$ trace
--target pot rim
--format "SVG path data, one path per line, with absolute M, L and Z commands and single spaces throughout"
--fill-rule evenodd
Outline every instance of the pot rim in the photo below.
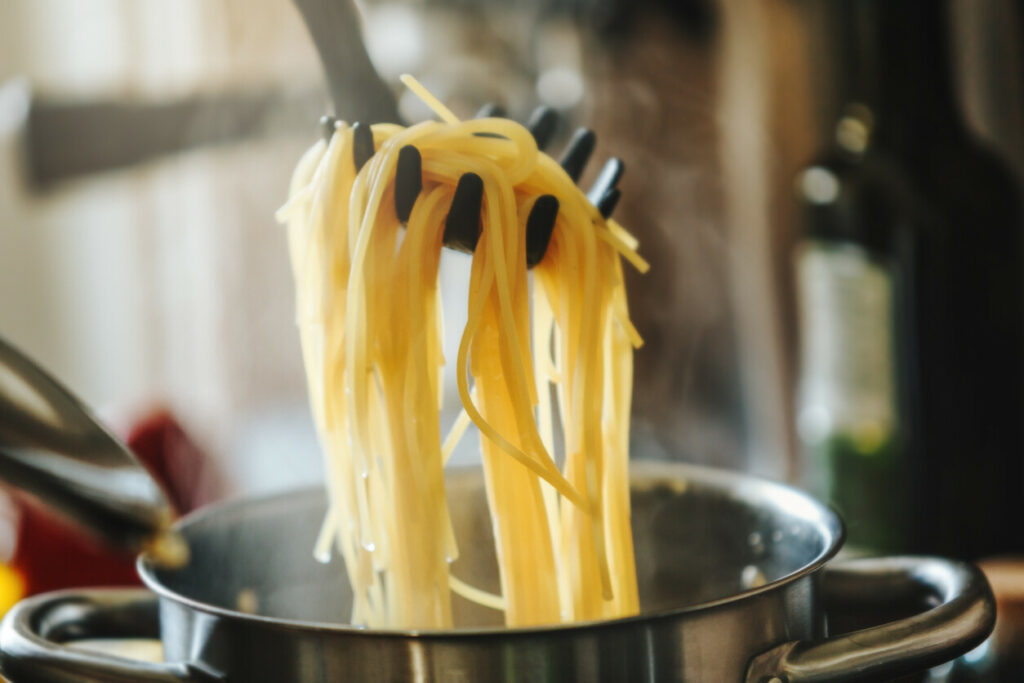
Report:
M 765 584 L 722 597 L 685 606 L 611 619 L 517 627 L 481 627 L 446 629 L 372 629 L 345 623 L 309 621 L 252 614 L 202 602 L 172 590 L 159 580 L 143 554 L 136 561 L 137 572 L 145 585 L 159 597 L 203 613 L 250 622 L 277 629 L 330 632 L 372 637 L 431 638 L 454 639 L 501 635 L 515 636 L 552 634 L 570 631 L 618 627 L 710 611 L 777 590 L 816 572 L 838 553 L 845 539 L 845 528 L 841 518 L 832 507 L 791 486 L 739 472 L 686 463 L 641 459 L 630 461 L 630 475 L 634 485 L 664 485 L 667 481 L 676 486 L 685 487 L 691 479 L 728 493 L 733 497 L 749 501 L 764 501 L 773 506 L 802 511 L 798 516 L 814 524 L 824 540 L 823 549 L 810 561 L 793 571 Z M 230 508 L 253 504 L 255 500 L 269 501 L 294 496 L 301 488 L 261 497 L 237 497 L 202 507 L 176 520 L 174 528 L 183 528 Z M 452 468 L 446 475 L 465 476 L 482 469 L 478 466 Z

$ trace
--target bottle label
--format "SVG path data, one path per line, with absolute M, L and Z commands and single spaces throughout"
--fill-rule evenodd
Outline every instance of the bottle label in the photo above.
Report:
M 796 257 L 798 301 L 801 330 L 801 378 L 799 390 L 798 429 L 805 444 L 816 445 L 834 437 L 844 437 L 862 453 L 873 453 L 892 437 L 895 426 L 895 400 L 892 323 L 893 291 L 891 275 L 886 268 L 870 258 L 866 251 L 855 245 L 833 245 L 810 241 L 801 246 Z

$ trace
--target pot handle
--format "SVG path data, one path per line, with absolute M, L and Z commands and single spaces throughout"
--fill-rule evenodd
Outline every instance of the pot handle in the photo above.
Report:
M 908 598 L 929 597 L 933 608 L 911 617 L 813 642 L 794 641 L 782 644 L 754 658 L 748 668 L 746 683 L 816 683 L 820 681 L 847 681 L 893 677 L 935 666 L 966 653 L 983 641 L 993 629 L 995 618 L 995 601 L 985 577 L 975 566 L 966 563 L 931 557 L 886 557 L 849 560 L 833 563 L 825 568 L 821 589 L 825 604 L 866 605 L 906 602 Z
M 212 683 L 227 679 L 199 664 L 186 662 L 150 663 L 66 647 L 61 643 L 88 638 L 160 638 L 158 599 L 146 589 L 115 588 L 50 592 L 25 599 L 10 609 L 0 625 L 0 672 L 14 682 L 30 681 L 42 683 L 85 683 L 100 680 L 112 683 Z

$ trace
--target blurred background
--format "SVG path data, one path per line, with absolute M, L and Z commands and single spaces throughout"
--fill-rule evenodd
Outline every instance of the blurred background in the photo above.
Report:
M 282 228 L 273 218 L 298 155 L 316 139 L 318 117 L 331 109 L 316 51 L 292 2 L 192 2 L 12 2 L 0 9 L 3 216 L 0 222 L 0 330 L 94 405 L 127 420 L 155 403 L 170 407 L 199 441 L 223 463 L 231 491 L 249 492 L 317 478 L 320 466 L 308 413 L 293 312 L 293 289 Z M 771 275 L 762 250 L 770 246 L 761 210 L 748 210 L 761 226 L 730 238 L 726 225 L 722 71 L 728 58 L 720 42 L 724 8 L 702 3 L 628 6 L 602 0 L 596 3 L 372 2 L 361 5 L 367 48 L 379 73 L 398 92 L 401 115 L 413 122 L 430 113 L 396 86 L 399 73 L 411 72 L 462 116 L 470 117 L 485 102 L 499 102 L 522 121 L 541 102 L 565 114 L 561 140 L 582 123 L 595 128 L 600 140 L 590 175 L 614 152 L 628 165 L 620 219 L 643 240 L 652 275 L 631 278 L 635 315 L 648 343 L 637 359 L 643 391 L 637 392 L 637 431 L 661 454 L 787 475 L 788 430 L 774 300 L 746 305 L 735 293 Z M 456 285 L 466 262 L 451 254 L 444 277 Z M 748 401 L 743 388 L 775 394 L 770 401 Z M 462 294 L 452 287 L 452 308 L 462 308 Z M 745 305 L 755 312 L 748 322 L 736 314 Z M 757 354 L 744 363 L 741 346 Z M 457 336 L 455 315 L 447 337 Z
M 563 114 L 562 141 L 580 124 L 594 128 L 599 140 L 590 178 L 609 155 L 626 161 L 618 220 L 636 235 L 652 268 L 647 276 L 629 275 L 631 309 L 647 345 L 636 355 L 634 453 L 744 470 L 808 486 L 844 510 L 855 546 L 869 551 L 926 550 L 974 558 L 1024 550 L 1019 524 L 1024 487 L 1022 329 L 1024 310 L 1020 197 L 1024 158 L 1024 1 L 901 2 L 838 0 L 367 0 L 358 4 L 367 52 L 407 122 L 430 114 L 398 86 L 398 74 L 412 73 L 462 117 L 493 101 L 521 121 L 540 103 Z M 0 334 L 29 353 L 127 434 L 144 416 L 171 415 L 210 462 L 210 496 L 260 492 L 319 481 L 319 455 L 307 408 L 283 229 L 273 219 L 297 158 L 318 136 L 317 118 L 332 109 L 321 67 L 299 11 L 287 0 L 9 0 L 0 4 Z M 446 254 L 442 280 L 457 307 L 466 259 Z

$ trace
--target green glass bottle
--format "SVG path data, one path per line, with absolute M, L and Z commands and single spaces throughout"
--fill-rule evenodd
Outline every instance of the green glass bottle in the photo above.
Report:
M 848 548 L 866 551 L 893 552 L 902 549 L 911 530 L 911 506 L 905 491 L 912 430 L 908 420 L 899 344 L 905 332 L 899 326 L 907 311 L 906 278 L 898 237 L 909 222 L 907 200 L 898 190 L 897 174 L 881 159 L 867 153 L 873 124 L 868 108 L 853 105 L 837 126 L 837 145 L 798 176 L 797 189 L 803 210 L 804 236 L 794 255 L 801 337 L 798 431 L 803 447 L 807 485 L 839 508 L 848 524 Z
M 1018 182 L 999 158 L 973 138 L 961 118 L 951 76 L 946 2 L 907 0 L 833 0 L 840 59 L 836 87 L 850 106 L 837 127 L 835 143 L 798 176 L 803 226 L 795 263 L 801 326 L 801 369 L 798 412 L 809 484 L 836 505 L 847 520 L 851 544 L 870 552 L 926 552 L 969 558 L 1024 550 L 1024 281 L 1021 208 Z

